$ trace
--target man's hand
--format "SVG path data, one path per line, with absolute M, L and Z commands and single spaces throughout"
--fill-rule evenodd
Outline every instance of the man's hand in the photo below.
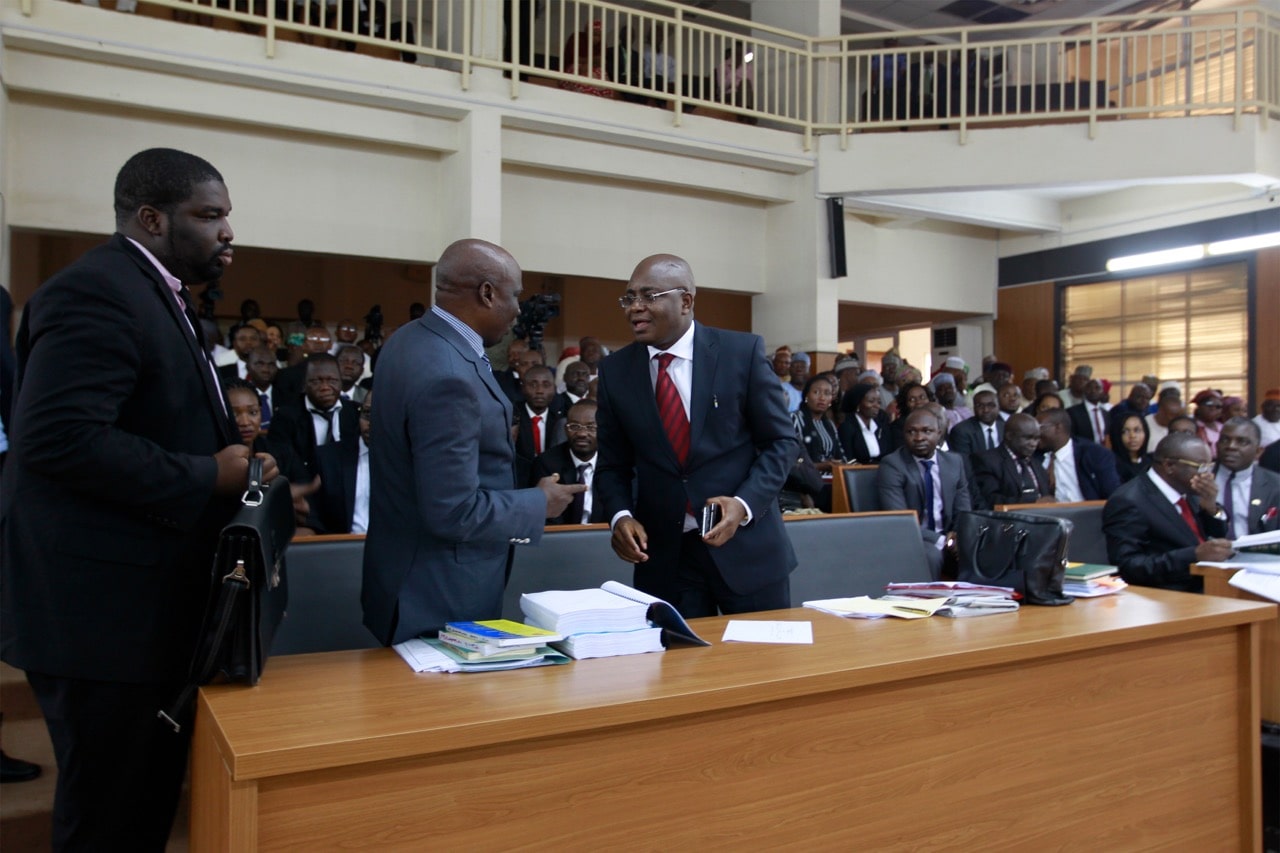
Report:
M 1220 562 L 1228 560 L 1235 551 L 1230 540 L 1218 538 L 1209 539 L 1197 546 L 1195 553 L 1195 557 L 1198 562 Z
M 310 511 L 308 498 L 321 488 L 321 478 L 317 474 L 309 484 L 297 483 L 290 483 L 290 488 L 297 525 L 305 525 Z
M 543 491 L 546 498 L 547 508 L 546 513 L 548 517 L 559 516 L 567 509 L 573 499 L 574 495 L 585 492 L 588 487 L 584 484 L 575 484 L 569 485 L 559 484 L 559 474 L 553 474 L 538 481 L 537 487 Z
M 649 557 L 647 553 L 647 534 L 641 523 L 631 516 L 625 516 L 619 519 L 613 530 L 611 545 L 616 554 L 625 561 L 633 564 L 647 561 Z
M 214 490 L 215 494 L 223 496 L 239 496 L 246 489 L 248 477 L 248 463 L 251 453 L 250 448 L 240 444 L 232 444 L 217 452 L 213 457 L 217 465 L 217 473 Z
M 1191 478 L 1190 484 L 1193 493 L 1198 496 L 1203 507 L 1207 509 L 1211 514 L 1216 511 L 1218 491 L 1216 480 L 1213 473 L 1198 473 Z
M 269 483 L 279 475 L 279 470 L 276 461 L 272 455 L 264 452 L 254 454 L 255 458 L 262 460 L 263 464 L 263 483 Z
M 718 505 L 721 510 L 721 521 L 702 537 L 704 542 L 713 547 L 720 547 L 733 538 L 742 523 L 746 518 L 746 511 L 742 503 L 732 496 L 718 496 L 707 499 L 707 503 Z

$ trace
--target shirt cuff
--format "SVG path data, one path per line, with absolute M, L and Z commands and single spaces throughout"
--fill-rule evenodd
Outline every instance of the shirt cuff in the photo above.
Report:
M 612 530 L 620 520 L 625 517 L 631 517 L 632 513 L 628 510 L 622 510 L 613 516 L 610 522 L 610 529 Z
M 745 520 L 740 523 L 740 527 L 745 526 L 753 521 L 753 514 L 750 507 L 745 500 L 735 494 L 734 499 L 738 501 L 745 510 L 746 516 Z

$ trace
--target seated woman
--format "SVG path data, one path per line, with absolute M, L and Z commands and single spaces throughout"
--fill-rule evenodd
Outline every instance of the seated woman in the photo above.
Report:
M 911 367 L 915 377 L 904 380 L 900 379 L 901 384 L 897 397 L 897 407 L 898 417 L 890 423 L 888 429 L 884 431 L 885 439 L 882 443 L 882 457 L 904 445 L 903 426 L 906 416 L 916 409 L 936 400 L 930 388 L 922 384 L 920 373 Z
M 295 535 L 314 535 L 315 531 L 309 521 L 310 507 L 307 498 L 319 489 L 319 476 L 309 482 L 306 468 L 298 458 L 284 447 L 268 448 L 262 428 L 262 416 L 257 392 L 244 380 L 233 380 L 226 383 L 224 391 L 229 411 L 234 421 L 242 443 L 256 452 L 271 453 L 275 459 L 280 475 L 289 481 L 299 526 Z
M 808 378 L 803 388 L 801 405 L 792 417 L 798 436 L 805 447 L 809 457 L 820 472 L 831 473 L 834 464 L 842 462 L 844 457 L 837 429 L 831 417 L 832 388 L 828 379 L 821 374 Z
M 606 58 L 603 40 L 603 22 L 597 19 L 579 32 L 570 36 L 565 44 L 560 57 L 560 70 L 565 73 L 598 80 L 608 80 L 605 65 Z M 613 89 L 570 80 L 562 80 L 557 83 L 560 88 L 615 100 L 619 94 Z
M 1063 403 L 1059 395 L 1055 392 L 1044 392 L 1037 396 L 1034 402 L 1024 411 L 1034 417 L 1045 411 L 1064 408 Z
M 1144 473 L 1151 467 L 1152 458 L 1148 450 L 1148 434 L 1145 418 L 1138 414 L 1132 413 L 1126 416 L 1112 435 L 1112 445 L 1116 460 L 1116 467 L 1122 484 Z
M 877 385 L 861 384 L 852 387 L 843 399 L 842 406 L 846 413 L 846 418 L 838 430 L 846 459 L 860 464 L 877 464 L 884 453 L 883 445 L 886 429 L 889 424 L 887 416 L 881 410 L 881 399 Z

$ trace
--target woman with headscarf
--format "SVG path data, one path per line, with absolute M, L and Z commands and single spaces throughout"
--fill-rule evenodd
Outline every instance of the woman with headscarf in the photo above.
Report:
M 1216 458 L 1216 449 L 1223 425 L 1220 418 L 1224 408 L 1222 396 L 1213 389 L 1204 389 L 1192 399 L 1196 406 L 1194 414 L 1196 426 L 1196 434 L 1209 446 L 1211 458 Z
M 586 26 L 581 32 L 571 35 L 566 42 L 561 54 L 561 71 L 578 77 L 608 80 L 605 68 L 605 49 L 603 43 L 603 22 L 597 19 Z M 605 87 L 593 86 L 587 83 L 571 80 L 562 80 L 557 84 L 560 88 L 615 100 L 618 96 L 615 90 Z

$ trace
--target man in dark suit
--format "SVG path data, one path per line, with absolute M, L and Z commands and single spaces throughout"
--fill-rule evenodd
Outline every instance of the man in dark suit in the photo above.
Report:
M 274 396 L 279 409 L 302 407 L 307 375 L 307 360 L 314 355 L 327 355 L 332 341 L 331 335 L 324 326 L 313 326 L 306 329 L 301 345 L 303 360 L 280 370 L 274 383 Z M 310 304 L 310 300 L 303 300 L 299 304 L 300 309 Z
M 1019 413 L 1011 416 L 1005 425 L 1004 441 L 997 449 L 980 451 L 971 457 L 973 503 L 981 508 L 992 509 L 997 505 L 1056 501 L 1051 492 L 1044 469 L 1033 458 L 1039 442 L 1040 432 L 1039 424 L 1031 416 Z
M 544 365 L 532 365 L 524 369 L 521 379 L 522 403 L 516 404 L 515 424 L 516 428 L 516 457 L 515 468 L 517 485 L 521 487 L 533 485 L 532 473 L 535 460 L 555 443 L 557 434 L 563 439 L 564 431 L 563 426 L 564 412 L 550 407 L 556 399 L 554 375 L 553 371 Z
M 1041 433 L 1041 462 L 1055 496 L 1059 502 L 1106 500 L 1120 485 L 1114 455 L 1101 446 L 1090 440 L 1072 437 L 1070 418 L 1064 409 L 1050 409 L 1038 415 Z
M 258 329 L 247 324 L 243 324 L 236 327 L 232 336 L 232 348 L 237 357 L 236 362 L 218 367 L 219 378 L 224 383 L 235 379 L 248 380 L 248 363 L 251 352 L 263 344 L 263 339 Z
M 969 456 L 987 450 L 999 448 L 1004 438 L 1006 423 L 1000 417 L 1000 410 L 996 393 L 984 389 L 973 396 L 974 417 L 964 420 L 952 427 L 948 434 L 948 446 L 951 452 Z
M 1085 384 L 1083 392 L 1084 399 L 1081 403 L 1068 407 L 1066 411 L 1071 423 L 1071 430 L 1074 437 L 1085 439 L 1103 446 L 1109 442 L 1109 408 L 1105 401 L 1105 392 L 1100 379 L 1091 379 Z
M 714 329 L 694 322 L 695 282 L 689 265 L 679 257 L 663 254 L 643 259 L 633 272 L 621 301 L 636 341 L 602 361 L 597 381 L 600 467 L 595 479 L 596 494 L 613 526 L 612 548 L 621 558 L 636 565 L 635 586 L 671 602 L 686 617 L 790 607 L 789 576 L 797 562 L 778 510 L 778 495 L 798 451 L 795 433 L 759 336 Z M 707 504 L 716 505 L 722 519 L 703 536 L 699 521 Z
M 551 447 L 535 460 L 533 467 L 533 478 L 537 480 L 553 475 L 559 475 L 559 482 L 570 484 L 581 483 L 587 486 L 587 491 L 575 496 L 573 501 L 562 515 L 546 519 L 548 524 L 572 524 L 601 523 L 609 521 L 601 504 L 595 497 L 594 480 L 598 465 L 597 405 L 595 401 L 584 399 L 570 407 L 565 424 L 567 442 Z
M 962 456 L 937 449 L 942 437 L 944 419 L 925 407 L 909 413 L 904 424 L 904 446 L 882 458 L 877 476 L 877 488 L 882 510 L 911 510 L 917 512 L 926 554 L 936 579 L 941 575 L 944 550 L 954 549 L 954 532 L 957 515 L 973 508 Z
M 1202 592 L 1203 578 L 1189 574 L 1192 562 L 1226 560 L 1233 554 L 1230 540 L 1226 539 L 1226 514 L 1217 504 L 1217 490 L 1208 446 L 1194 434 L 1170 433 L 1156 446 L 1152 469 L 1122 485 L 1105 504 L 1103 520 L 1109 560 L 1119 567 L 1122 578 L 1129 583 L 1183 591 Z
M 315 507 L 312 517 L 318 532 L 332 534 L 367 532 L 369 512 L 370 476 L 370 442 L 373 393 L 369 392 L 357 408 L 359 437 L 355 440 L 342 440 L 318 448 L 316 460 L 321 481 L 324 486 L 313 500 Z
M 0 658 L 25 671 L 46 719 L 58 764 L 53 849 L 163 850 L 176 808 L 189 746 L 191 711 L 181 715 L 179 733 L 157 721 L 157 710 L 172 705 L 187 676 L 209 590 L 209 573 L 219 530 L 230 518 L 247 483 L 249 449 L 238 443 L 183 283 L 214 283 L 231 261 L 230 201 L 223 179 L 207 161 L 172 149 L 151 149 L 131 157 L 117 175 L 114 192 L 117 234 L 45 283 L 27 303 L 17 339 L 18 371 L 9 456 L 0 494 Z M 267 477 L 275 477 L 275 461 L 265 455 Z M 102 335 L 103 328 L 129 332 Z
M 1280 475 L 1260 467 L 1257 462 L 1262 452 L 1260 430 L 1255 422 L 1243 417 L 1233 417 L 1224 425 L 1217 446 L 1218 463 L 1215 475 L 1219 503 L 1227 515 L 1227 538 L 1236 539 L 1249 534 L 1273 531 L 1280 528 Z
M 520 388 L 520 371 L 518 366 L 521 356 L 529 350 L 527 342 L 521 338 L 515 338 L 509 344 L 507 350 L 507 369 L 494 372 L 495 380 L 513 405 L 523 402 L 523 397 Z
M 276 413 L 267 439 L 269 447 L 275 449 L 283 446 L 304 464 L 310 477 L 320 473 L 317 458 L 318 449 L 329 444 L 344 444 L 349 449 L 355 447 L 359 432 L 357 406 L 343 405 L 340 399 L 341 379 L 336 359 L 326 353 L 311 355 L 306 362 L 306 375 L 302 407 L 283 407 Z M 325 491 L 329 487 L 322 481 L 321 490 Z
M 563 485 L 548 477 L 533 488 L 514 488 L 511 404 L 496 382 L 483 348 L 498 343 L 518 316 L 522 274 L 513 257 L 498 246 L 479 240 L 463 240 L 446 247 L 435 268 L 436 299 L 430 313 L 401 327 L 381 349 L 375 379 L 377 414 L 372 423 L 370 519 L 364 554 L 362 600 L 365 624 L 384 645 L 440 630 L 447 621 L 498 618 L 514 544 L 537 544 L 546 518 L 562 514 L 582 485 Z

